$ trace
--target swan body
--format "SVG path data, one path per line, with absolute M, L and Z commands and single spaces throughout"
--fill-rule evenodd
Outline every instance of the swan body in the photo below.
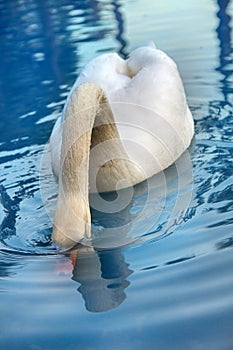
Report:
M 171 165 L 189 146 L 193 136 L 194 130 L 193 118 L 188 106 L 182 82 L 175 62 L 162 51 L 157 49 L 153 44 L 135 49 L 126 61 L 115 53 L 104 54 L 90 61 L 80 74 L 69 95 L 62 115 L 57 121 L 52 132 L 50 140 L 51 158 L 53 170 L 58 179 L 59 185 L 59 191 L 58 200 L 54 222 L 53 237 L 54 241 L 61 245 L 66 246 L 78 241 L 84 236 L 91 236 L 87 229 L 90 225 L 90 214 L 88 198 L 88 192 L 109 191 L 126 187 L 140 182 Z M 77 178 L 77 169 L 83 168 Z M 77 224 L 77 217 L 80 224 Z

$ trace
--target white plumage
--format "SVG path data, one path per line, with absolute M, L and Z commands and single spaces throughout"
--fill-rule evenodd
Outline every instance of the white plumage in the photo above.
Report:
M 121 138 L 129 157 L 143 168 L 147 178 L 171 165 L 184 151 L 189 145 L 193 136 L 194 129 L 192 116 L 187 104 L 183 85 L 176 64 L 167 54 L 150 44 L 149 46 L 141 47 L 133 51 L 127 60 L 122 59 L 117 53 L 104 54 L 95 58 L 87 64 L 80 74 L 71 91 L 70 96 L 78 85 L 87 82 L 97 83 L 104 91 L 110 103 Z M 51 137 L 52 159 L 54 172 L 59 175 L 59 158 L 62 135 L 62 122 L 66 109 L 65 105 L 63 117 L 58 119 Z

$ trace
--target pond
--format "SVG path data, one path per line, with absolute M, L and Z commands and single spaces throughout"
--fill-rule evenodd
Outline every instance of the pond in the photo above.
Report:
M 152 1 L 148 0 L 51 0 L 47 1 L 25 0 L 0 0 L 0 235 L 0 348 L 14 350 L 135 349 L 196 349 L 229 350 L 233 348 L 233 248 L 233 186 L 232 181 L 233 159 L 233 53 L 232 30 L 233 2 L 229 0 Z M 117 51 L 122 57 L 127 57 L 131 50 L 152 40 L 172 57 L 178 65 L 195 123 L 195 137 L 188 151 L 172 166 L 163 173 L 135 187 L 131 200 L 125 208 L 114 214 L 104 214 L 92 207 L 94 247 L 87 245 L 70 252 L 61 252 L 51 243 L 52 217 L 56 199 L 56 187 L 50 172 L 46 173 L 46 146 L 55 121 L 61 113 L 68 93 L 82 67 L 92 58 L 101 53 Z M 115 202 L 111 194 L 102 198 L 108 203 Z

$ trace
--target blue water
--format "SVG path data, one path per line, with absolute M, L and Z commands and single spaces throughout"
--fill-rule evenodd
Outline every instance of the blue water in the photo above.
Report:
M 232 181 L 233 159 L 233 47 L 232 32 L 233 2 L 229 0 L 191 0 L 184 2 L 175 0 L 159 1 L 144 0 L 110 1 L 85 0 L 81 1 L 61 0 L 40 1 L 32 0 L 0 0 L 0 264 L 0 350 L 21 350 L 127 349 L 195 349 L 231 350 L 233 346 L 233 186 Z M 107 214 L 92 208 L 94 247 L 79 247 L 73 252 L 61 253 L 51 243 L 52 216 L 56 199 L 56 186 L 46 164 L 46 145 L 56 118 L 60 115 L 67 95 L 81 68 L 98 53 L 117 51 L 125 58 L 132 49 L 145 43 L 153 39 L 157 46 L 167 52 L 178 64 L 195 122 L 195 137 L 189 150 L 170 168 L 149 181 L 135 187 L 132 200 L 119 213 Z M 115 199 L 109 195 L 102 198 L 110 203 Z

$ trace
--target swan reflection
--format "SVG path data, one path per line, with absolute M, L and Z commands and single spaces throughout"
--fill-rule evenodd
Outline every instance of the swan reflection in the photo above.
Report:
M 81 248 L 77 253 L 77 258 L 74 266 L 72 279 L 80 284 L 78 291 L 81 293 L 84 300 L 86 309 L 91 312 L 101 312 L 113 309 L 119 306 L 126 298 L 125 289 L 129 286 L 130 282 L 126 279 L 134 272 L 129 269 L 129 264 L 126 263 L 122 249 L 118 248 L 110 250 L 101 250 L 95 249 L 91 248 Z
M 146 181 L 134 187 L 134 191 L 132 199 L 128 205 L 121 211 L 112 213 L 105 213 L 92 208 L 93 226 L 93 235 L 97 229 L 96 237 L 89 241 L 83 242 L 91 246 L 80 246 L 78 249 L 71 252 L 70 257 L 74 267 L 72 274 L 72 279 L 80 284 L 78 290 L 81 294 L 85 302 L 86 309 L 91 312 L 101 312 L 110 310 L 119 306 L 126 298 L 126 289 L 129 285 L 128 277 L 134 272 L 125 260 L 123 247 L 134 242 L 135 239 L 144 241 L 148 240 L 158 239 L 166 234 L 171 234 L 183 216 L 189 205 L 192 194 L 192 187 L 190 187 L 191 177 L 190 158 L 188 150 L 175 164 L 164 172 L 155 176 L 150 179 L 150 187 Z M 114 192 L 102 195 L 104 199 L 109 206 L 113 205 L 116 195 Z M 124 189 L 120 195 L 121 199 L 127 196 L 128 189 Z M 102 231 L 98 233 L 98 225 L 102 227 Z M 94 199 L 92 198 L 89 202 L 93 203 Z

